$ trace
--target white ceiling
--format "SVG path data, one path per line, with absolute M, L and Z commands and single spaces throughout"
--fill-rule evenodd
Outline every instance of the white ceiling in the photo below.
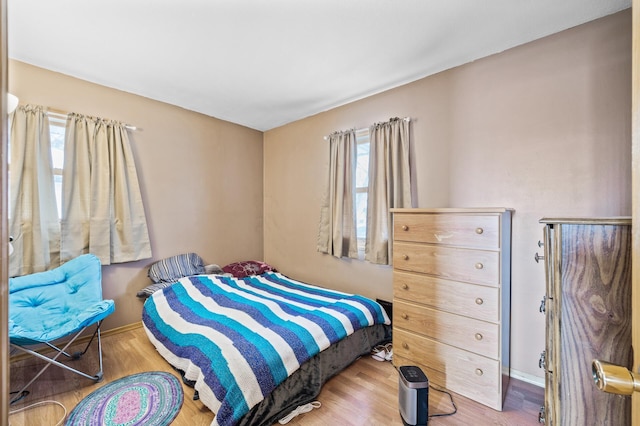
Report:
M 630 7 L 632 0 L 56 0 L 8 0 L 8 42 L 10 58 L 264 131 L 510 48 Z

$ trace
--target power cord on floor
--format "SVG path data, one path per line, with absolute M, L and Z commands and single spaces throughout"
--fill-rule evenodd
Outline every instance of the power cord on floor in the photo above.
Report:
M 431 385 L 429 385 L 430 390 L 431 389 L 448 395 L 450 399 L 450 401 L 453 407 L 453 411 L 448 413 L 440 413 L 429 415 L 428 418 L 450 416 L 456 414 L 457 410 L 457 408 L 453 400 L 453 398 L 450 392 L 440 389 L 436 388 Z
M 54 426 L 58 426 L 62 425 L 67 415 L 67 410 L 65 406 L 61 403 L 57 401 L 53 400 L 47 400 L 38 402 L 32 404 L 9 412 L 9 416 L 34 408 L 38 406 L 50 404 L 58 405 L 63 409 L 64 413 L 62 417 Z M 8 424 L 11 426 L 11 423 Z
M 287 415 L 279 420 L 279 424 L 286 424 L 294 418 L 300 414 L 306 413 L 311 411 L 315 408 L 320 408 L 322 404 L 318 401 L 313 401 L 313 402 L 299 406 Z

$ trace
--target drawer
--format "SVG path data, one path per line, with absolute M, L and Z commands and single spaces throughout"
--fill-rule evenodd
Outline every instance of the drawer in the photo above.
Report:
M 486 321 L 499 322 L 500 318 L 499 293 L 499 287 L 490 287 L 448 280 L 431 276 L 405 272 L 393 271 L 394 297 L 430 306 L 442 310 Z
M 454 214 L 410 214 L 396 213 L 393 217 L 393 224 L 394 240 L 400 241 L 419 242 L 477 248 L 500 249 L 500 215 Z
M 500 252 L 495 251 L 475 250 L 434 245 L 400 242 L 393 242 L 393 267 L 400 270 L 424 273 L 443 278 L 466 282 L 496 286 L 500 285 Z
M 429 308 L 419 305 L 402 301 L 396 299 L 393 304 L 394 327 L 415 332 L 441 342 L 479 354 L 489 358 L 498 359 L 499 355 L 499 325 Z
M 407 359 L 394 354 L 393 362 L 395 366 L 414 365 L 420 367 L 428 378 L 430 384 L 434 384 L 448 389 L 455 392 L 460 395 L 464 396 L 487 406 L 498 411 L 503 411 L 503 399 L 496 389 L 478 389 L 470 385 L 468 380 L 466 385 L 460 385 L 460 378 L 456 377 L 452 374 L 446 374 L 433 369 L 429 366 L 422 363 Z M 503 381 L 509 379 L 503 373 Z M 503 385 L 503 389 L 506 389 L 507 385 Z
M 424 366 L 433 371 L 433 374 L 426 372 L 429 379 L 434 383 L 455 392 L 469 397 L 479 402 L 498 410 L 502 410 L 501 388 L 502 384 L 501 369 L 498 361 L 491 359 L 404 331 L 394 328 L 393 333 L 393 349 L 394 353 L 393 362 L 395 366 L 408 365 L 415 365 Z

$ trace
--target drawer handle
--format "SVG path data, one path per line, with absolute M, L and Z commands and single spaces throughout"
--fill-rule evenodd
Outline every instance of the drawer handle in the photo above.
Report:
M 483 370 L 479 368 L 478 367 L 475 371 L 476 375 L 481 376 L 483 375 Z
M 402 289 L 407 290 L 409 287 L 405 282 L 402 286 Z
M 402 230 L 404 231 L 408 231 L 409 227 L 406 225 L 402 225 Z
M 409 349 L 409 345 L 405 342 L 404 343 L 403 341 L 402 346 L 404 349 Z
M 478 297 L 478 298 L 475 299 L 475 303 L 478 305 L 482 305 L 483 303 L 483 299 Z
M 475 334 L 475 338 L 477 341 L 481 341 L 483 339 L 483 335 L 481 333 L 477 333 Z
M 401 315 L 403 319 L 407 320 L 409 318 L 408 314 L 404 313 Z
M 479 227 L 475 229 L 476 234 L 480 235 L 483 234 L 484 231 L 483 228 Z
M 484 265 L 480 262 L 479 262 L 475 264 L 475 268 L 479 270 L 483 269 Z
M 403 260 L 408 260 L 409 258 L 410 257 L 406 254 L 403 254 L 402 256 Z

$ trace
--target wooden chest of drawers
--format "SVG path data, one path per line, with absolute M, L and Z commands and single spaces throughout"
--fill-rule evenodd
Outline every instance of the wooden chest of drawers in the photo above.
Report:
M 503 208 L 477 208 L 473 209 L 393 209 L 393 278 L 394 282 L 393 327 L 394 366 L 418 365 L 432 382 L 497 410 L 501 410 L 509 377 L 510 339 L 509 327 L 510 309 L 510 276 L 511 210 Z

